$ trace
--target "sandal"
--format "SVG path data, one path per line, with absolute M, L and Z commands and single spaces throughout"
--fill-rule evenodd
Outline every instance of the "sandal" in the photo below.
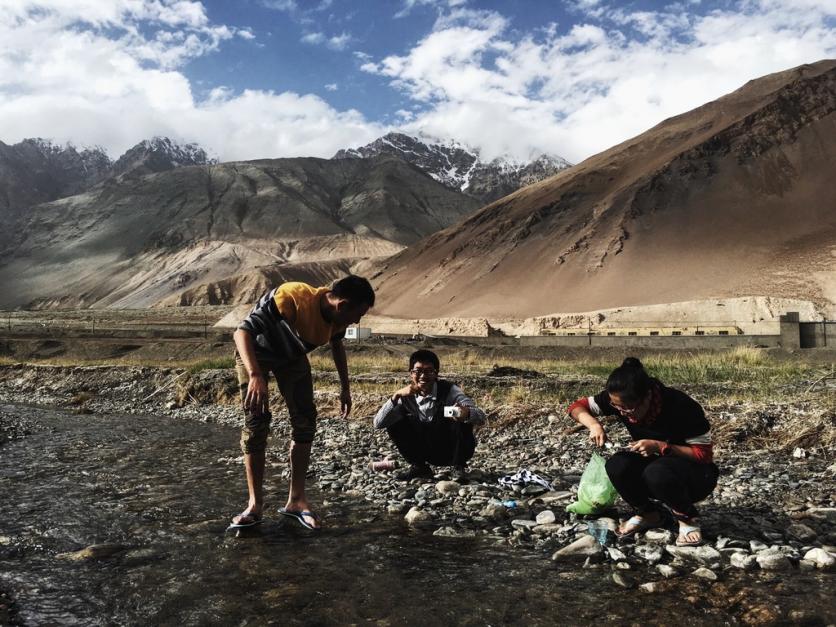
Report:
M 228 530 L 247 528 L 255 526 L 261 523 L 263 519 L 262 514 L 251 512 L 249 510 L 245 510 L 233 518 L 232 523 L 229 525 Z
M 635 515 L 625 521 L 621 524 L 617 533 L 618 536 L 623 538 L 633 536 L 638 533 L 643 531 L 661 526 L 662 524 L 661 517 L 659 520 L 652 522 L 647 521 L 645 518 L 639 515 Z M 631 527 L 628 529 L 624 528 Z
M 311 530 L 317 530 L 320 528 L 319 524 L 320 518 L 315 514 L 309 510 L 295 511 L 289 510 L 282 506 L 278 511 L 282 515 L 295 519 L 304 527 Z M 305 520 L 309 518 L 312 522 Z
M 696 520 L 697 519 L 691 519 L 689 524 L 684 521 L 683 520 L 679 527 L 679 534 L 676 540 L 676 546 L 684 547 L 691 546 L 698 546 L 703 544 L 703 540 L 700 527 Z M 691 541 L 686 540 L 687 536 L 692 534 L 696 534 L 698 536 L 697 540 Z

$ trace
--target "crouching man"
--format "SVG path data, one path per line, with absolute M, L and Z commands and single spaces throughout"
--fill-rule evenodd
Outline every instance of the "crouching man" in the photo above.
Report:
M 454 466 L 458 475 L 463 475 L 466 463 L 471 459 L 475 451 L 476 443 L 472 426 L 484 423 L 485 415 L 457 384 L 438 378 L 440 363 L 436 354 L 428 350 L 418 350 L 412 354 L 409 360 L 409 384 L 396 391 L 380 409 L 374 419 L 374 428 L 386 430 L 400 453 L 410 465 L 406 470 L 399 473 L 396 478 L 403 481 L 408 481 L 414 478 L 428 478 L 434 476 L 429 465 Z

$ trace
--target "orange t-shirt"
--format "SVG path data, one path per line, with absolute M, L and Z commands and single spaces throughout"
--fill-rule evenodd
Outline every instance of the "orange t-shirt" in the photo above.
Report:
M 322 315 L 320 305 L 322 295 L 329 291 L 329 287 L 314 287 L 308 284 L 300 282 L 285 282 L 275 290 L 274 300 L 279 311 L 288 323 L 299 335 L 302 340 L 310 344 L 320 346 L 326 344 L 333 338 L 344 332 L 345 328 L 326 321 Z

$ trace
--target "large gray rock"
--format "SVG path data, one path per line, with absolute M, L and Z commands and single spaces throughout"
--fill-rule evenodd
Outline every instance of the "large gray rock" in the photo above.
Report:
M 744 570 L 754 570 L 757 566 L 757 560 L 756 556 L 745 553 L 736 552 L 731 554 L 730 559 L 730 563 L 733 567 Z
M 697 562 L 706 566 L 711 566 L 720 563 L 721 554 L 717 550 L 710 546 L 705 545 L 696 547 L 680 547 L 673 545 L 669 545 L 664 548 L 671 556 L 686 561 Z
M 585 535 L 555 552 L 551 559 L 555 561 L 562 561 L 583 560 L 590 556 L 600 555 L 604 548 L 591 536 Z
M 804 558 L 806 560 L 815 563 L 816 567 L 822 569 L 832 569 L 836 562 L 836 558 L 825 550 L 820 548 L 813 548 L 805 553 Z
M 461 486 L 458 482 L 454 481 L 439 481 L 435 486 L 436 491 L 442 494 L 448 495 L 453 494 L 458 494 Z
M 679 576 L 679 571 L 675 568 L 669 565 L 662 564 L 658 564 L 656 567 L 657 571 L 664 577 L 667 579 Z
M 417 507 L 412 507 L 405 516 L 405 519 L 408 524 L 412 526 L 425 526 L 430 524 L 434 521 L 432 514 Z
M 715 572 L 710 569 L 704 567 L 700 567 L 693 571 L 693 575 L 697 577 L 711 581 L 717 581 L 718 577 Z
M 447 538 L 454 538 L 458 539 L 463 538 L 474 538 L 476 535 L 475 531 L 467 529 L 459 529 L 448 526 L 437 529 L 433 534 L 433 536 Z
M 644 534 L 644 539 L 649 542 L 665 544 L 665 545 L 672 544 L 674 540 L 674 535 L 671 531 L 662 529 L 649 529 Z
M 811 542 L 816 539 L 818 534 L 810 527 L 802 523 L 793 523 L 788 526 L 786 531 L 788 536 L 801 542 Z
M 663 556 L 663 550 L 661 546 L 657 545 L 640 545 L 635 547 L 634 554 L 637 556 L 645 560 L 652 565 L 660 561 Z
M 782 552 L 775 550 L 768 550 L 760 552 L 755 556 L 758 564 L 762 570 L 777 571 L 792 570 L 792 563 Z
M 507 511 L 504 505 L 500 503 L 488 503 L 479 513 L 479 515 L 490 520 L 497 521 L 504 519 Z

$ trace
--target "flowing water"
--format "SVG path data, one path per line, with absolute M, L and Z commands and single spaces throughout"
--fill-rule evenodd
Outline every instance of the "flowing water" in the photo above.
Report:
M 55 410 L 5 406 L 1 410 L 24 420 L 32 432 L 0 447 L 0 589 L 15 599 L 13 612 L 5 619 L 24 624 L 258 625 L 269 623 L 416 625 L 458 624 L 462 625 L 628 623 L 659 622 L 662 615 L 685 624 L 729 624 L 758 609 L 781 622 L 802 618 L 819 624 L 834 620 L 826 583 L 819 575 L 795 572 L 782 577 L 731 573 L 715 586 L 688 576 L 670 582 L 666 592 L 652 595 L 614 585 L 609 564 L 590 569 L 554 564 L 543 555 L 495 545 L 489 538 L 447 539 L 408 529 L 401 520 L 384 514 L 384 505 L 310 492 L 326 522 L 318 534 L 305 531 L 291 521 L 268 519 L 261 527 L 238 535 L 224 531 L 230 516 L 240 509 L 245 499 L 242 466 L 227 461 L 237 450 L 237 433 L 229 427 L 149 416 L 77 415 Z M 274 509 L 283 502 L 286 486 L 278 468 L 268 468 L 268 500 Z M 98 559 L 76 561 L 61 555 L 95 544 L 109 544 Z M 660 579 L 647 569 L 638 581 Z

